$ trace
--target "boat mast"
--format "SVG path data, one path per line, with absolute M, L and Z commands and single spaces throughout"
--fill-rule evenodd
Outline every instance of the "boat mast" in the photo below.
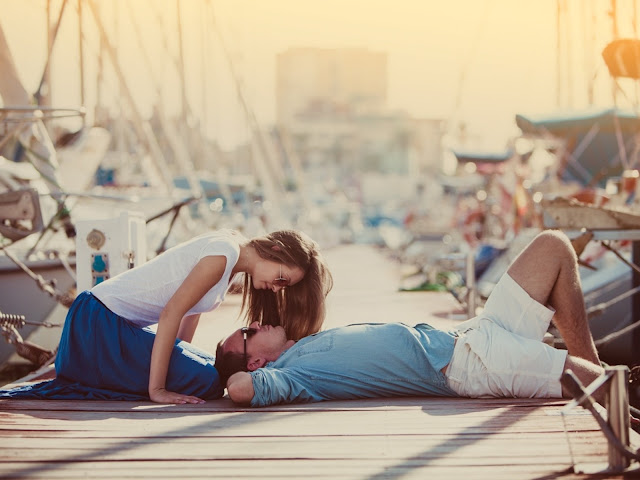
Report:
M 561 98 L 562 70 L 561 47 L 561 32 L 562 0 L 556 0 L 556 105 L 558 109 L 562 106 Z
M 132 92 L 129 88 L 125 77 L 118 60 L 115 49 L 110 43 L 96 6 L 93 0 L 88 0 L 88 4 L 93 15 L 102 44 L 111 62 L 118 80 L 118 84 L 122 89 L 124 95 L 134 116 L 132 124 L 136 130 L 141 141 L 145 144 L 156 163 L 155 167 L 159 176 L 163 181 L 163 185 L 166 193 L 170 194 L 173 190 L 173 181 L 170 171 L 169 165 L 165 158 L 148 122 L 144 120 L 135 103 Z
M 84 108 L 86 99 L 85 94 L 85 88 L 84 45 L 83 16 L 82 0 L 77 0 L 78 22 L 78 42 L 79 60 L 80 92 L 80 105 Z M 86 116 L 82 116 L 82 126 L 86 127 Z
M 151 62 L 143 43 L 139 25 L 130 9 L 130 17 L 138 43 L 142 51 L 142 58 L 147 68 L 158 99 L 155 105 L 155 113 L 158 121 L 168 143 L 174 158 L 178 165 L 179 172 L 184 174 L 192 194 L 197 197 L 205 198 L 205 193 L 199 181 L 187 147 L 184 140 L 187 136 L 183 131 L 180 135 L 176 134 L 176 129 L 180 128 L 180 125 L 172 125 L 167 118 L 164 107 L 163 92 L 160 84 L 154 77 Z M 186 88 L 183 83 L 182 106 L 182 124 L 188 124 L 187 119 L 190 111 L 186 96 Z M 180 77 L 184 83 L 183 63 L 180 58 L 174 61 Z M 213 212 L 206 208 L 202 208 L 200 212 L 210 222 L 214 223 Z M 162 34 L 162 44 L 168 55 L 170 55 L 168 42 L 164 34 Z M 162 19 L 156 10 L 156 20 L 160 27 L 161 32 L 165 31 Z M 183 29 L 179 28 L 179 33 Z
M 282 171 L 273 157 L 273 150 L 268 143 L 256 117 L 255 113 L 247 100 L 240 77 L 218 24 L 211 2 L 207 0 L 207 5 L 209 9 L 209 16 L 212 27 L 217 36 L 237 93 L 238 99 L 251 133 L 252 140 L 251 144 L 252 148 L 251 158 L 256 171 L 256 175 L 260 181 L 264 190 L 264 199 L 270 202 L 269 221 L 275 225 L 269 225 L 267 229 L 281 228 L 286 221 L 280 199 L 284 198 L 286 192 L 284 191 Z
M 612 40 L 618 39 L 619 35 L 617 20 L 617 0 L 610 0 L 610 11 L 612 34 Z M 617 107 L 618 103 L 618 90 L 615 78 L 612 78 L 612 98 L 614 106 Z
M 176 15 L 178 47 L 177 69 L 180 80 L 181 89 L 182 111 L 182 119 L 185 123 L 188 119 L 189 112 L 186 88 L 185 72 L 184 51 L 183 34 L 181 13 L 180 4 L 180 0 L 176 0 Z
M 51 26 L 51 0 L 47 0 L 46 5 L 46 11 L 47 45 L 47 53 L 45 66 L 41 80 L 37 90 L 35 93 L 35 100 L 38 105 L 47 106 L 51 106 L 51 100 L 50 93 L 51 95 L 50 80 L 50 61 L 53 45 L 53 34 Z M 61 12 L 62 14 L 66 0 L 62 5 Z

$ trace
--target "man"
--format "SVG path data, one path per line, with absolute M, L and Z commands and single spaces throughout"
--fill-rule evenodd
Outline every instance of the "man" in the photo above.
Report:
M 492 292 L 481 315 L 463 323 L 451 331 L 442 331 L 425 324 L 410 327 L 400 323 L 354 325 L 327 330 L 295 342 L 288 339 L 280 327 L 261 326 L 257 322 L 235 332 L 219 344 L 216 354 L 216 366 L 226 384 L 229 396 L 235 403 L 256 407 L 282 403 L 307 402 L 324 400 L 417 395 L 520 397 L 563 397 L 560 379 L 562 372 L 570 368 L 585 385 L 604 373 L 588 326 L 575 252 L 566 235 L 556 231 L 545 231 L 538 235 L 515 260 Z M 555 349 L 541 342 L 552 318 L 569 351 Z

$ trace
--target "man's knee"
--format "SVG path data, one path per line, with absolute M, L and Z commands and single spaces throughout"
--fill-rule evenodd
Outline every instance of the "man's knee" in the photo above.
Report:
M 566 234 L 558 230 L 545 230 L 537 235 L 534 241 L 540 245 L 543 248 L 550 251 L 566 253 L 574 257 L 575 253 L 570 241 Z
M 546 230 L 537 235 L 509 268 L 508 272 L 514 280 L 533 298 L 546 305 L 549 292 L 557 278 L 558 269 L 565 267 L 572 269 L 577 263 L 577 258 L 569 240 L 564 233 L 552 230 Z
M 542 258 L 554 258 L 558 261 L 566 261 L 572 264 L 577 262 L 577 255 L 568 237 L 563 232 L 556 230 L 545 230 L 536 236 L 531 245 L 538 251 Z

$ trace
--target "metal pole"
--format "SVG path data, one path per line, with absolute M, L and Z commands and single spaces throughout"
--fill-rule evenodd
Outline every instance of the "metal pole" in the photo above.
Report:
M 467 255 L 466 268 L 467 303 L 467 313 L 469 319 L 476 315 L 476 297 L 475 274 L 475 249 L 471 248 Z
M 631 347 L 632 357 L 629 365 L 640 363 L 640 329 L 636 329 L 632 335 Z M 632 297 L 631 304 L 631 314 L 632 312 L 631 324 L 640 322 L 640 294 L 636 294 Z M 632 258 L 633 264 L 638 265 L 640 262 L 640 240 L 634 240 L 632 243 Z M 640 285 L 640 272 L 634 269 L 632 271 L 632 289 Z
M 630 428 L 629 406 L 627 384 L 628 386 L 629 369 L 625 366 L 614 366 L 605 368 L 607 373 L 613 373 L 609 385 L 609 389 L 606 398 L 606 406 L 608 417 L 608 422 L 613 432 L 623 445 L 629 446 L 630 442 L 629 428 Z M 609 469 L 612 471 L 622 471 L 628 468 L 631 460 L 620 452 L 609 443 L 608 448 L 608 455 Z

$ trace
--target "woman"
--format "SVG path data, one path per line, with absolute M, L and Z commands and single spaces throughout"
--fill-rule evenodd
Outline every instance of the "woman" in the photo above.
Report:
M 69 309 L 56 360 L 56 383 L 26 390 L 42 398 L 76 398 L 74 392 L 81 392 L 80 398 L 150 399 L 160 403 L 201 403 L 206 399 L 222 397 L 224 388 L 213 365 L 214 357 L 190 345 L 201 314 L 220 306 L 236 274 L 245 274 L 242 308 L 248 324 L 255 321 L 272 325 L 282 325 L 293 340 L 319 331 L 325 317 L 324 301 L 332 286 L 332 277 L 314 241 L 300 231 L 285 230 L 248 240 L 236 231 L 224 230 L 202 235 L 172 248 L 144 264 L 116 276 L 80 294 Z M 147 327 L 158 324 L 155 334 Z

